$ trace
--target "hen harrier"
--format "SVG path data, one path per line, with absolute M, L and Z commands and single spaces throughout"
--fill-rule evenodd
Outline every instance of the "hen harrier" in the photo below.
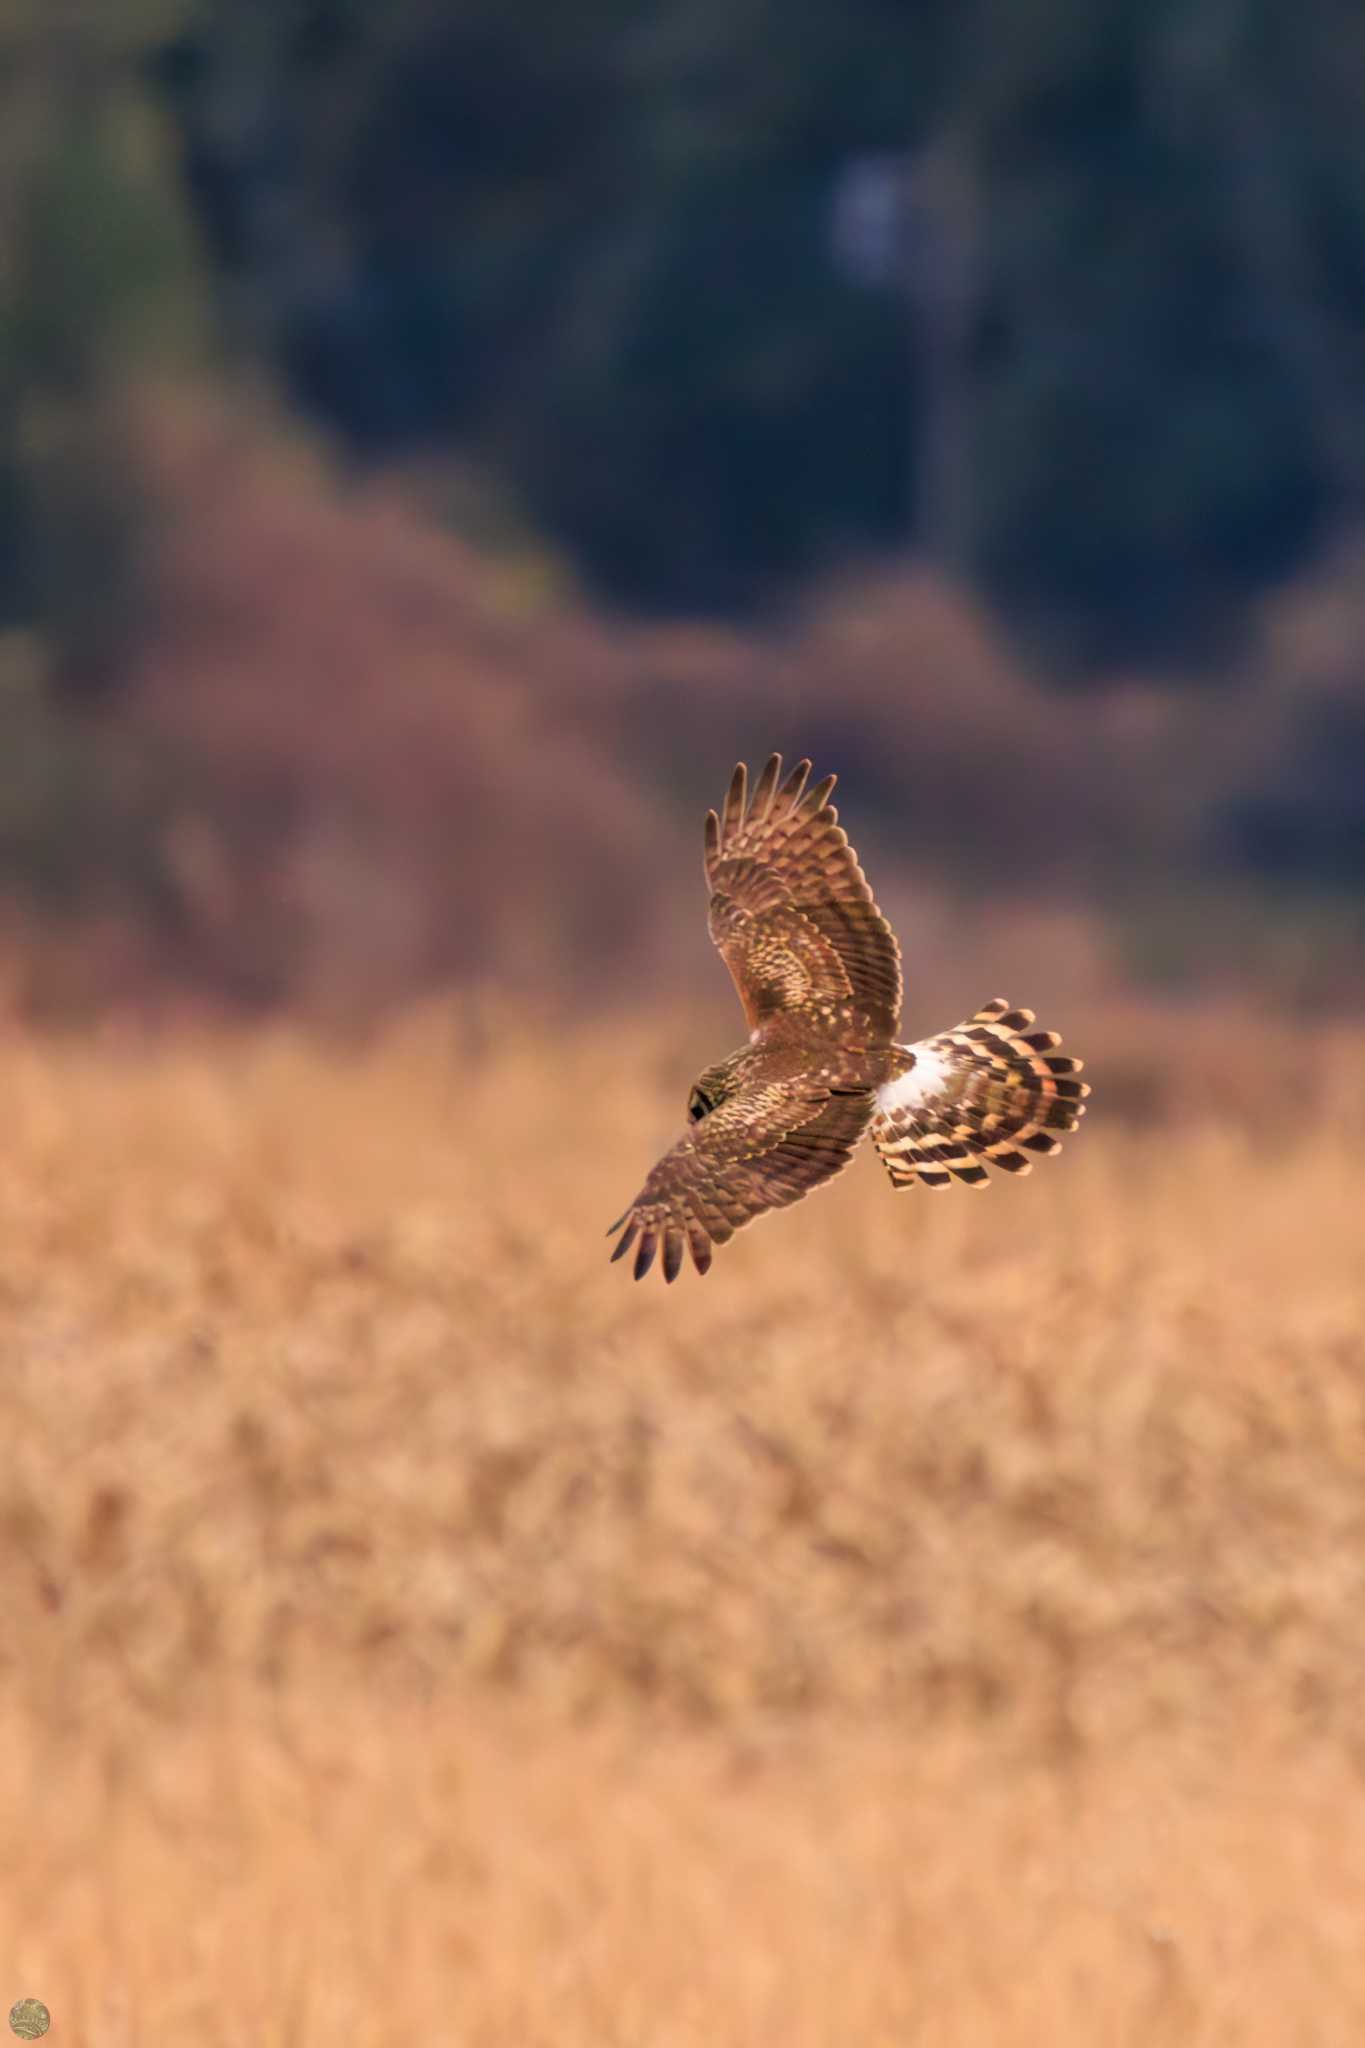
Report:
M 997 998 L 949 1032 L 907 1045 L 895 1043 L 902 993 L 899 950 L 829 801 L 834 775 L 807 789 L 811 763 L 803 759 L 783 782 L 781 756 L 771 756 L 749 800 L 746 767 L 736 766 L 720 817 L 708 812 L 704 837 L 710 933 L 732 973 L 750 1029 L 749 1044 L 703 1072 L 688 1095 L 690 1127 L 656 1165 L 630 1207 L 607 1234 L 623 1231 L 611 1257 L 619 1260 L 638 1239 L 633 1275 L 643 1278 L 661 1247 L 665 1281 L 676 1278 L 687 1245 L 699 1274 L 709 1270 L 713 1249 L 766 1210 L 789 1205 L 841 1171 L 868 1130 L 896 1187 L 988 1184 L 987 1165 L 1018 1175 L 1030 1171 L 1034 1157 L 1055 1153 L 1084 1112 L 1081 1060 L 1056 1053 L 1059 1033 L 1032 1030 L 1034 1015 Z

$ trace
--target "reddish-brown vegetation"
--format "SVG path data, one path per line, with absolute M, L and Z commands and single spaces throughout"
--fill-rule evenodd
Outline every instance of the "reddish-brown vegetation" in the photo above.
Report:
M 1327 716 L 1350 704 L 1364 627 L 1334 580 L 1284 600 L 1239 679 L 1210 693 L 1136 677 L 1082 697 L 1062 695 L 1012 665 L 964 597 L 923 575 L 899 569 L 828 589 L 786 625 L 763 634 L 608 622 L 561 595 L 535 558 L 485 559 L 423 519 L 396 488 L 341 489 L 313 462 L 230 415 L 158 406 L 147 419 L 147 463 L 164 514 L 155 601 L 123 694 L 56 735 L 80 754 L 84 793 L 53 806 L 47 825 L 73 883 L 65 926 L 13 910 L 16 1002 L 59 1009 L 189 994 L 221 1007 L 297 1005 L 339 1022 L 453 981 L 496 982 L 572 1003 L 647 986 L 685 987 L 706 951 L 697 877 L 700 817 L 738 759 L 807 752 L 843 775 L 839 801 L 880 893 L 897 914 L 913 963 L 959 970 L 1001 940 L 1025 960 L 1065 936 L 1075 992 L 1115 988 L 1134 976 L 1331 999 L 1360 993 L 1361 936 L 1346 913 L 1268 917 L 1223 860 L 1229 817 Z

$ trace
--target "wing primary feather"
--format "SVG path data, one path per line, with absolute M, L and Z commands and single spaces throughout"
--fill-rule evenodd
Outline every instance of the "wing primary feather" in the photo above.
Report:
M 615 1247 L 611 1255 L 611 1263 L 619 1260 L 627 1253 L 638 1234 L 638 1222 L 632 1218 L 628 1222 L 625 1232 L 620 1241 Z
M 767 823 L 782 767 L 782 755 L 775 753 L 770 756 L 763 769 L 752 796 L 749 815 L 754 823 Z
M 788 804 L 793 810 L 799 802 L 811 770 L 811 763 L 809 759 L 803 759 L 795 765 L 777 793 L 777 801 Z
M 705 827 L 705 852 L 708 866 L 716 860 L 719 854 L 721 841 L 720 822 L 716 812 L 712 809 L 707 812 Z
M 747 768 L 745 763 L 741 762 L 736 765 L 726 796 L 722 822 L 722 839 L 727 840 L 737 832 L 744 819 L 746 805 L 747 783 Z
M 657 1248 L 657 1235 L 654 1229 L 647 1228 L 642 1234 L 634 1262 L 633 1275 L 637 1281 L 643 1278 L 648 1272 L 653 1264 Z
M 682 1230 L 676 1227 L 669 1227 L 664 1231 L 662 1263 L 665 1282 L 671 1284 L 677 1277 L 682 1264 L 684 1248 L 684 1236 Z
M 804 800 L 803 808 L 813 815 L 822 810 L 826 805 L 838 779 L 836 775 L 830 774 L 808 792 Z
M 699 1275 L 704 1275 L 709 1270 L 712 1260 L 711 1243 L 705 1231 L 699 1223 L 689 1219 L 687 1225 L 688 1242 L 694 1265 Z

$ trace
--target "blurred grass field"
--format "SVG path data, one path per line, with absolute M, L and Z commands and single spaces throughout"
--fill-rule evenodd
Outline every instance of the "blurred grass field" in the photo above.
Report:
M 1293 1032 L 1236 1014 L 1051 1016 L 1089 1061 L 1094 1113 L 1059 1161 L 985 1195 L 891 1194 L 871 1157 L 812 1201 L 741 1236 L 707 1279 L 633 1286 L 601 1235 L 677 1125 L 692 1069 L 726 1042 L 675 1044 L 655 1021 L 543 1030 L 478 1007 L 432 1009 L 349 1052 L 290 1031 L 160 1041 L 12 1036 L 0 1045 L 0 1325 L 3 1359 L 0 1999 L 43 1997 L 56 2044 L 395 2043 L 812 2048 L 821 2043 L 1357 2042 L 1365 2028 L 1365 1291 L 1359 1201 L 1365 1062 L 1358 1035 Z

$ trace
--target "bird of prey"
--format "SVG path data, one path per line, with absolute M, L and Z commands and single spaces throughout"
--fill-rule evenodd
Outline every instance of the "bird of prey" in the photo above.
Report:
M 611 1255 L 616 1261 L 635 1245 L 634 1276 L 642 1279 L 660 1251 L 665 1281 L 675 1280 L 687 1248 L 699 1273 L 709 1270 L 713 1249 L 763 1212 L 793 1203 L 843 1170 L 864 1135 L 870 1134 L 895 1187 L 985 1186 L 989 1167 L 1021 1176 L 1037 1157 L 1054 1154 L 1085 1112 L 1081 1060 L 1058 1053 L 1059 1033 L 1033 1029 L 1034 1015 L 997 998 L 957 1027 L 911 1044 L 897 1043 L 902 993 L 899 949 L 830 802 L 834 775 L 809 787 L 810 761 L 801 760 L 784 780 L 780 755 L 771 756 L 749 797 L 746 766 L 736 766 L 720 816 L 709 811 L 704 834 L 710 934 L 731 972 L 750 1028 L 749 1043 L 700 1074 L 688 1095 L 688 1128 L 655 1166 L 635 1200 L 607 1234 L 622 1233 Z

